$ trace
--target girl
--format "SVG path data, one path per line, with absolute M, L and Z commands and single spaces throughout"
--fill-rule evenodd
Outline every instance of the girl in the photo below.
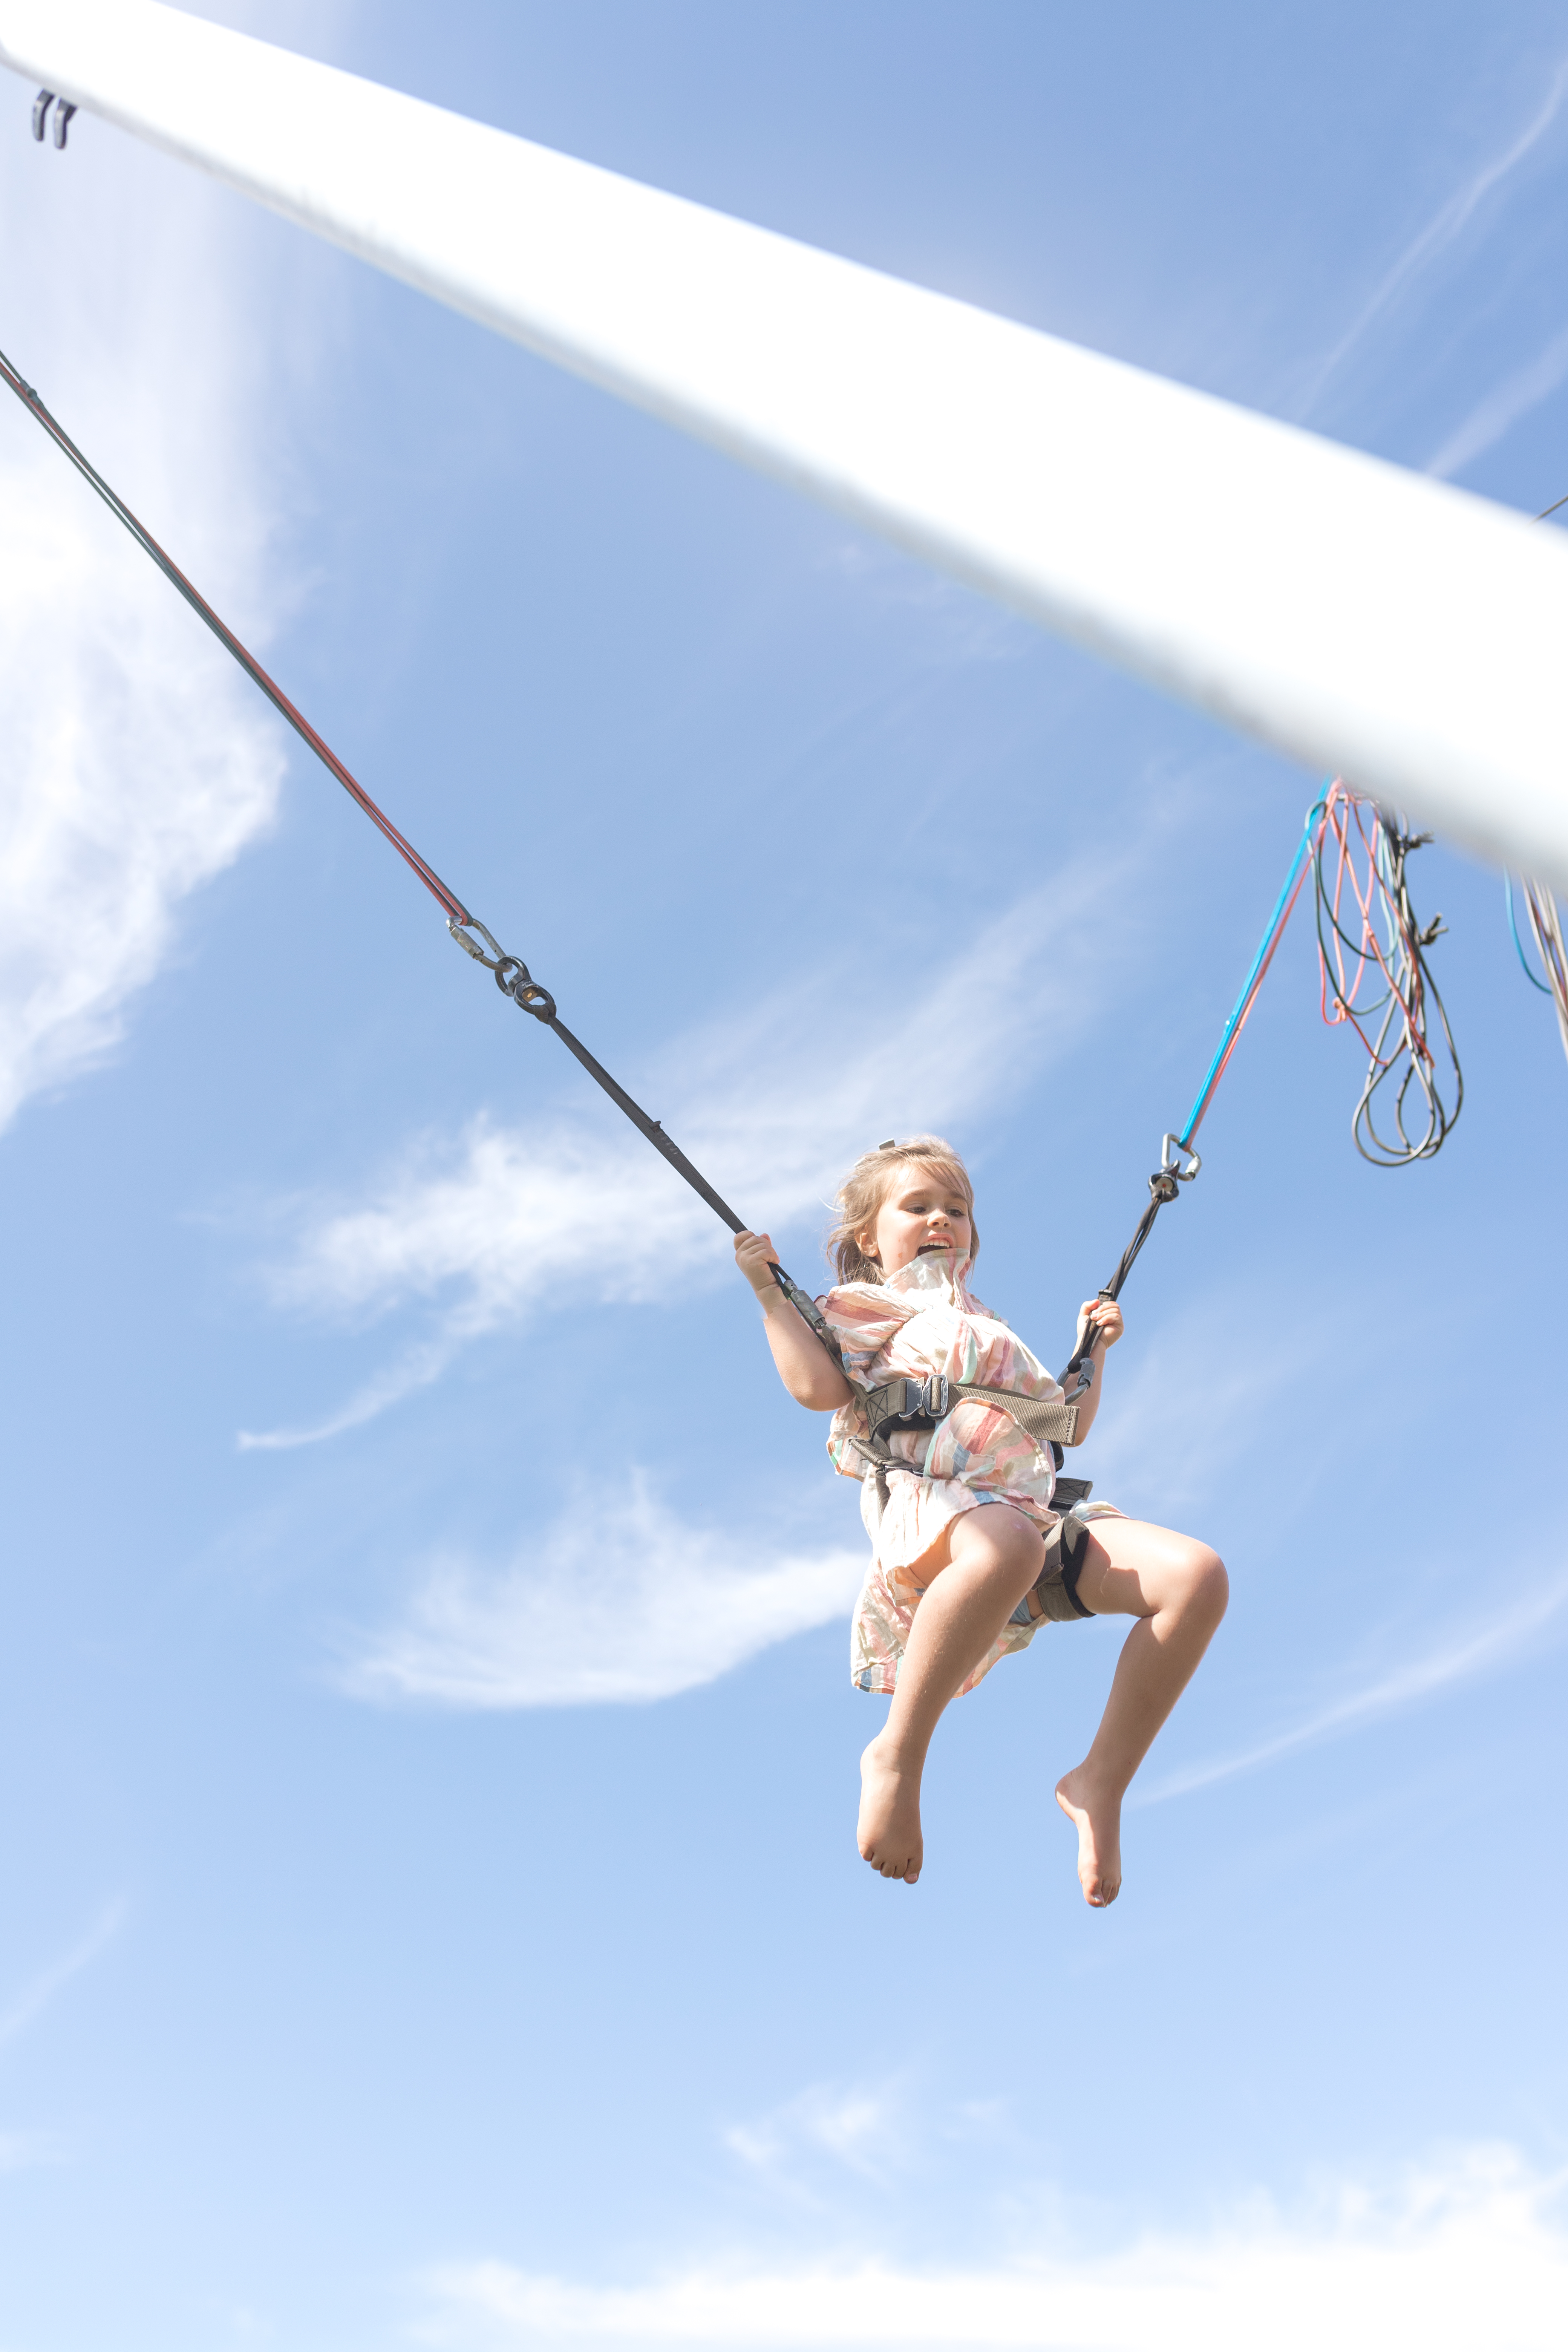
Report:
M 776 1255 L 768 1235 L 738 1234 L 736 1259 L 761 1302 L 773 1356 L 787 1391 L 807 1410 L 835 1412 L 827 1449 L 837 1471 L 862 1480 L 862 1513 L 876 1549 L 853 1623 L 852 1674 L 858 1687 L 893 1695 L 886 1725 L 863 1753 L 858 1850 L 879 1874 L 913 1885 L 922 1866 L 920 1781 L 934 1726 L 952 1697 L 973 1688 L 1004 1654 L 1027 1646 L 1040 1622 L 1113 1612 L 1137 1620 L 1120 1655 L 1107 1707 L 1087 1758 L 1057 1784 L 1057 1801 L 1079 1831 L 1079 1876 L 1089 1905 L 1108 1906 L 1121 1890 L 1120 1814 L 1124 1791 L 1206 1648 L 1227 1603 L 1225 1566 L 1207 1546 L 1094 1503 L 1055 1509 L 1055 1462 L 1002 1404 L 961 1398 L 932 1430 L 899 1428 L 882 1448 L 872 1447 L 864 1395 L 900 1375 L 1009 1391 L 1022 1398 L 1061 1399 L 1060 1387 L 1016 1337 L 970 1294 L 964 1278 L 977 1250 L 972 1182 L 956 1153 L 940 1138 L 922 1136 L 863 1155 L 840 1187 L 830 1243 L 841 1281 L 816 1305 L 842 1350 L 842 1370 L 769 1274 Z M 1079 1310 L 1079 1343 L 1091 1331 L 1094 1382 L 1079 1409 L 1075 1444 L 1086 1435 L 1098 1406 L 1105 1354 L 1124 1328 L 1116 1304 L 1091 1300 Z

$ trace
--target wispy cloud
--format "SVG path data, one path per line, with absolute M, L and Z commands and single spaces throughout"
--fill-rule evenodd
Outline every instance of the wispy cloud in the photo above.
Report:
M 877 540 L 856 538 L 841 541 L 825 558 L 826 568 L 868 589 L 887 604 L 918 614 L 934 624 L 932 637 L 937 658 L 928 668 L 923 684 L 900 697 L 905 717 L 937 690 L 943 663 L 986 664 L 1016 659 L 1033 642 L 1030 625 L 1003 607 Z
M 1311 1384 L 1340 1340 L 1328 1320 L 1305 1318 L 1282 1307 L 1262 1315 L 1255 1285 L 1247 1299 L 1211 1297 L 1139 1339 L 1133 1370 L 1124 1372 L 1113 1355 L 1108 1367 L 1105 1402 L 1095 1422 L 1092 1446 L 1098 1492 L 1137 1516 L 1148 1509 L 1164 1521 L 1209 1502 L 1280 1412 L 1280 1399 L 1295 1385 Z
M 241 1447 L 284 1447 L 314 1443 L 361 1424 L 439 1375 L 466 1344 L 491 1330 L 518 1324 L 569 1287 L 588 1297 L 644 1301 L 666 1295 L 700 1265 L 721 1264 L 726 1239 L 710 1213 L 636 1136 L 563 1120 L 530 1129 L 499 1129 L 479 1118 L 452 1155 L 447 1146 L 422 1142 L 373 1192 L 365 1206 L 326 1214 L 306 1231 L 294 1260 L 275 1281 L 278 1300 L 351 1320 L 377 1318 L 414 1301 L 435 1307 L 435 1332 L 405 1349 L 344 1405 L 305 1427 L 239 1433 Z M 702 1165 L 702 1146 L 672 1119 L 669 1124 Z
M 99 1061 L 123 1034 L 129 1002 L 168 957 L 180 902 L 234 860 L 270 821 L 285 761 L 279 734 L 247 683 L 7 391 L 0 404 L 0 716 L 7 752 L 0 781 L 0 1124 L 25 1101 Z M 111 167 L 135 180 L 136 235 L 105 234 L 108 161 L 84 140 L 68 173 L 38 184 L 39 150 L 8 139 L 0 156 L 0 198 L 30 232 L 8 255 L 5 342 L 12 357 L 163 536 L 253 622 L 260 597 L 267 526 L 255 454 L 257 383 L 231 305 L 245 278 L 219 198 L 198 187 L 179 193 L 132 152 Z
M 67 2154 L 66 2144 L 58 2135 L 31 2132 L 0 2131 L 0 2175 L 12 2174 L 51 2167 L 64 2161 Z
M 1440 478 L 1451 478 L 1505 437 L 1522 418 L 1556 391 L 1568 376 L 1568 330 L 1558 332 L 1533 362 L 1509 375 L 1480 401 L 1429 460 L 1426 471 Z
M 451 1553 L 434 1561 L 407 1610 L 391 1628 L 351 1648 L 341 1680 L 357 1696 L 483 1710 L 655 1701 L 710 1682 L 773 1643 L 848 1614 L 865 1569 L 861 1549 L 781 1550 L 760 1547 L 753 1538 L 684 1522 L 664 1507 L 639 1475 L 631 1473 L 611 1498 L 585 1496 L 527 1546 L 515 1563 L 495 1573 Z
M 240 1451 L 285 1451 L 325 1442 L 370 1423 L 388 1409 L 439 1379 L 461 1346 L 463 1334 L 455 1328 L 437 1339 L 412 1347 L 382 1369 L 325 1418 L 296 1427 L 286 1426 L 260 1432 L 240 1431 L 236 1435 Z
M 879 2181 L 899 2168 L 909 2137 L 899 2100 L 886 2089 L 815 2084 L 752 2119 L 731 2126 L 723 2134 L 724 2145 L 750 2169 L 777 2180 L 790 2177 L 800 2159 L 817 2167 L 822 2158 L 865 2179 Z
M 1282 1758 L 1399 1712 L 1455 1685 L 1504 1667 L 1534 1648 L 1541 1632 L 1561 1615 L 1568 1602 L 1568 1577 L 1562 1577 L 1490 1622 L 1481 1630 L 1456 1633 L 1415 1659 L 1304 1716 L 1285 1730 L 1235 1755 L 1186 1767 L 1144 1789 L 1134 1788 L 1132 1804 L 1143 1808 L 1267 1766 Z
M 1475 2352 L 1478 2346 L 1509 2347 L 1509 2352 L 1557 2352 L 1568 2293 L 1568 2236 L 1552 2205 L 1563 2187 L 1504 2147 L 1466 2151 L 1386 2184 L 1335 2183 L 1289 2213 L 1261 2197 L 1205 2231 L 1147 2235 L 1112 2252 L 1079 2252 L 1043 2243 L 1040 2252 L 970 2267 L 900 2268 L 883 2259 L 763 2266 L 740 2259 L 670 2272 L 642 2285 L 580 2284 L 491 2261 L 447 2265 L 429 2276 L 430 2334 L 448 2347 L 527 2345 L 534 2352 L 577 2345 L 752 2347 L 1029 2347 L 1041 2352 L 1319 2352 L 1326 2342 L 1357 2352 L 1418 2343 L 1424 2352 Z
M 1134 956 L 1107 952 L 1114 874 L 1061 874 L 1050 889 L 1018 900 L 964 949 L 936 965 L 916 956 L 869 1007 L 858 989 L 853 1037 L 846 1035 L 843 975 L 826 975 L 758 1009 L 682 1038 L 633 1090 L 664 1111 L 668 1129 L 730 1200 L 776 1234 L 819 1223 L 841 1169 L 878 1134 L 974 1118 L 1082 1037 L 1109 988 L 1131 983 Z M 361 1423 L 434 1377 L 475 1337 L 521 1321 L 563 1295 L 638 1303 L 668 1297 L 698 1277 L 720 1276 L 731 1242 L 710 1212 L 645 1144 L 594 1103 L 586 1114 L 511 1129 L 476 1121 L 458 1148 L 426 1141 L 374 1186 L 365 1205 L 316 1213 L 274 1286 L 280 1303 L 360 1322 L 416 1302 L 432 1313 L 435 1328 L 342 1407 L 310 1424 L 241 1434 L 242 1446 L 275 1448 L 314 1442 Z M 1093 964 L 1075 951 L 1096 922 L 1101 949 Z
M 1316 368 L 1298 404 L 1299 415 L 1310 414 L 1333 374 L 1389 305 L 1458 240 L 1487 197 L 1527 158 L 1554 125 L 1568 93 L 1568 58 L 1558 63 L 1538 107 L 1514 138 L 1470 173 L 1386 270 L 1338 341 Z
M 88 1968 L 119 1934 L 125 1916 L 124 1906 L 117 1902 L 108 1906 L 91 1927 L 58 1959 L 40 1972 L 0 2013 L 0 2050 L 20 2037 L 70 1980 Z

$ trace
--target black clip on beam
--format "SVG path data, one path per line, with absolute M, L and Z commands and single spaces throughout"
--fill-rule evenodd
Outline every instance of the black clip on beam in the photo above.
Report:
M 57 150 L 64 151 L 68 143 L 68 124 L 78 109 L 73 102 L 61 99 L 57 103 L 55 94 L 47 89 L 39 89 L 33 102 L 31 118 L 33 136 L 39 144 L 45 141 L 50 107 L 55 106 L 53 142 Z

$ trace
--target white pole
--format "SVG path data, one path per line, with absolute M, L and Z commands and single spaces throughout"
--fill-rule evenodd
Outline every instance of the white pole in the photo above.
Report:
M 1568 549 L 1559 532 L 1342 446 L 147 0 L 0 0 L 0 61 L 563 366 L 819 499 L 1031 617 L 1298 759 L 1436 823 L 1463 842 L 1568 887 Z

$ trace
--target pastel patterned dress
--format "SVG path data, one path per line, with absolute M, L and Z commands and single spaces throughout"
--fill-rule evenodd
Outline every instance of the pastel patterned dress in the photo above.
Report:
M 837 1472 L 860 1480 L 862 1517 L 875 1550 L 855 1613 L 851 1637 L 851 1679 L 863 1691 L 891 1693 L 921 1594 L 907 1574 L 959 1516 L 984 1504 L 1005 1500 L 1047 1529 L 1056 1522 L 1054 1459 L 1000 1406 L 963 1399 L 933 1432 L 899 1431 L 889 1437 L 896 1459 L 887 1467 L 888 1506 L 880 1514 L 875 1473 L 850 1440 L 867 1435 L 863 1410 L 855 1401 L 836 1413 L 826 1444 Z M 969 1262 L 928 1253 L 880 1282 L 839 1285 L 816 1302 L 843 1349 L 847 1371 L 868 1389 L 897 1377 L 945 1373 L 951 1381 L 1005 1389 L 1034 1398 L 1058 1399 L 1062 1389 L 1017 1336 L 969 1292 L 964 1279 Z M 961 1689 L 971 1691 L 1002 1656 L 1027 1646 L 1037 1626 L 1010 1622 Z M 1082 1517 L 1120 1516 L 1109 1503 L 1081 1505 Z

